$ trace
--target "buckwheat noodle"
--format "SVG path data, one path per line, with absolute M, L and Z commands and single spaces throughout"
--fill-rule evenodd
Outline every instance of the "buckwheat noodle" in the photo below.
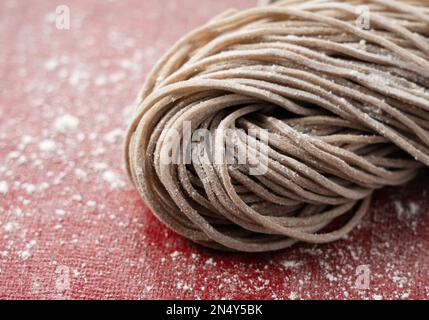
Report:
M 369 207 L 373 191 L 386 186 L 400 186 L 415 177 L 419 169 L 429 163 L 429 1 L 358 0 L 354 1 L 311 1 L 291 0 L 241 11 L 230 10 L 182 38 L 162 57 L 149 74 L 139 97 L 138 104 L 126 137 L 125 156 L 128 174 L 144 200 L 158 218 L 177 233 L 205 246 L 225 250 L 256 252 L 282 249 L 300 241 L 311 243 L 326 243 L 342 238 L 357 225 Z M 177 132 L 177 138 L 184 143 L 184 125 L 187 121 L 192 123 L 191 132 L 205 128 L 211 133 L 212 147 L 192 154 L 191 163 L 164 163 L 160 158 L 171 148 L 172 132 Z M 213 159 L 225 160 L 227 144 L 219 129 L 241 130 L 234 143 L 238 150 L 249 150 L 249 164 L 217 162 Z M 252 175 L 250 169 L 263 155 L 267 157 L 264 174 Z M 268 140 L 249 133 L 251 129 L 268 131 Z

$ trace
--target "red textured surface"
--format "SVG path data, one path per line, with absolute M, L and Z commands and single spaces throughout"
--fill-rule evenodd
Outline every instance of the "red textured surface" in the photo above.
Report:
M 134 299 L 163 298 L 250 298 L 254 299 L 325 298 L 429 298 L 429 225 L 428 172 L 423 172 L 418 180 L 403 188 L 390 188 L 377 193 L 370 211 L 360 225 L 347 239 L 327 245 L 299 245 L 281 252 L 262 254 L 227 254 L 201 248 L 167 230 L 146 208 L 124 173 L 122 161 L 122 142 L 120 137 L 127 123 L 135 96 L 152 64 L 178 37 L 229 7 L 243 8 L 253 5 L 257 0 L 212 0 L 52 1 L 21 1 L 3 0 L 0 6 L 0 299 L 33 298 L 130 298 Z M 55 25 L 55 9 L 61 3 L 71 7 L 71 30 L 56 30 Z M 369 265 L 370 281 L 368 289 L 356 289 L 356 268 L 360 265 Z M 72 117 L 58 118 L 66 113 Z

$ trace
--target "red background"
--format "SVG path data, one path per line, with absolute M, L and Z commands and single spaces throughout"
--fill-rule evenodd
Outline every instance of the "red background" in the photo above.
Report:
M 427 171 L 408 186 L 386 189 L 377 193 L 370 211 L 360 225 L 346 239 L 327 245 L 312 245 L 302 244 L 280 252 L 261 254 L 226 254 L 204 249 L 174 234 L 157 221 L 145 206 L 124 173 L 122 159 L 122 135 L 129 119 L 134 100 L 147 72 L 161 54 L 181 35 L 230 7 L 242 8 L 254 5 L 257 0 L 210 0 L 52 1 L 3 0 L 0 6 L 0 298 L 146 299 L 155 298 L 225 298 L 284 299 L 315 298 L 400 299 L 429 297 L 429 208 Z M 55 8 L 62 3 L 70 7 L 71 30 L 58 30 L 55 26 Z M 369 266 L 369 289 L 356 289 L 356 268 L 360 265 Z M 69 114 L 72 120 L 64 124 L 59 116 Z

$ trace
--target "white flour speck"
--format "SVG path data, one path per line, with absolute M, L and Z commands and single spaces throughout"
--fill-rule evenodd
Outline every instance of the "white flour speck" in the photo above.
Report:
M 72 200 L 78 202 L 82 201 L 83 199 L 81 195 L 80 194 L 76 194 L 72 196 Z
M 395 210 L 398 216 L 401 216 L 403 214 L 404 210 L 402 203 L 400 201 L 396 201 L 392 204 L 394 204 Z
M 78 118 L 74 116 L 69 114 L 66 114 L 59 117 L 55 120 L 54 125 L 55 130 L 56 130 L 63 133 L 72 130 L 76 129 L 80 122 Z
M 24 183 L 23 188 L 28 194 L 31 194 L 35 192 L 36 190 L 36 186 L 35 186 L 32 184 L 25 184 Z
M 29 251 L 25 250 L 23 252 L 22 250 L 19 254 L 19 255 L 22 260 L 26 260 L 27 259 L 31 256 L 31 253 Z
M 280 262 L 283 267 L 288 268 L 296 268 L 302 265 L 302 262 L 299 262 L 291 260 L 285 260 Z
M 34 141 L 33 137 L 28 135 L 23 135 L 21 138 L 20 145 L 19 143 L 18 149 L 20 150 L 24 150 L 27 146 L 28 145 Z
M 98 204 L 94 201 L 92 200 L 88 200 L 90 201 L 87 201 L 86 205 L 89 207 L 93 207 L 92 208 L 96 206 Z
M 29 249 L 30 249 L 35 246 L 37 242 L 36 243 L 36 239 L 35 241 L 34 239 L 30 241 L 26 244 L 26 248 Z
M 121 72 L 116 72 L 114 73 L 110 75 L 109 74 L 109 78 L 110 82 L 114 83 L 118 82 L 122 80 L 126 77 L 125 73 Z
M 409 206 L 409 208 L 411 215 L 416 215 L 419 211 L 420 208 L 419 205 L 414 202 L 410 202 L 408 206 Z
M 58 65 L 58 60 L 54 59 L 51 59 L 47 60 L 44 64 L 44 66 L 47 71 L 51 71 L 55 69 Z
M 109 132 L 104 136 L 104 140 L 105 140 L 110 143 L 112 143 L 112 144 L 117 142 L 122 138 L 124 133 L 122 129 L 117 128 Z
M 3 226 L 5 232 L 11 232 L 18 228 L 19 227 L 17 223 L 13 222 L 9 222 L 5 224 L 4 227 Z
M 215 266 L 216 264 L 216 262 L 212 259 L 214 258 L 209 258 L 205 261 L 205 265 L 210 266 Z
M 101 162 L 97 162 L 93 164 L 93 167 L 95 171 L 100 172 L 105 170 L 106 168 L 107 170 L 108 165 L 105 163 Z
M 48 139 L 41 141 L 38 146 L 41 151 L 47 152 L 51 152 L 55 150 L 56 146 L 56 145 L 55 141 Z
M 95 85 L 98 86 L 104 86 L 107 82 L 107 78 L 104 76 L 98 76 L 95 80 Z
M 89 74 L 85 71 L 81 70 L 76 70 L 72 72 L 69 78 L 69 84 L 73 86 L 81 89 L 85 87 L 85 83 L 88 78 L 89 78 Z
M 289 299 L 292 300 L 296 300 L 298 298 L 297 293 L 292 291 L 289 295 Z
M 87 174 L 84 170 L 80 169 L 75 169 L 74 172 L 75 176 L 79 179 L 81 180 L 85 180 L 87 178 Z
M 78 278 L 80 276 L 80 272 L 76 269 L 75 270 L 74 268 L 73 273 L 74 278 Z
M 0 194 L 4 194 L 8 193 L 9 187 L 8 188 L 8 183 L 5 181 L 0 181 Z
M 82 201 L 83 198 L 82 197 L 80 194 L 75 194 L 72 196 L 72 200 L 75 201 L 79 202 Z
M 56 215 L 60 217 L 61 217 L 65 216 L 66 212 L 65 210 L 60 209 L 56 209 L 55 212 Z
M 180 252 L 178 251 L 174 251 L 174 252 L 169 255 L 172 257 L 173 261 L 174 260 L 179 256 L 180 256 Z
M 336 282 L 338 280 L 337 277 L 336 278 L 333 274 L 329 273 L 326 275 L 326 278 L 331 282 Z
M 125 186 L 125 184 L 113 171 L 107 170 L 102 175 L 102 179 L 110 184 L 110 187 L 113 189 L 121 188 Z

